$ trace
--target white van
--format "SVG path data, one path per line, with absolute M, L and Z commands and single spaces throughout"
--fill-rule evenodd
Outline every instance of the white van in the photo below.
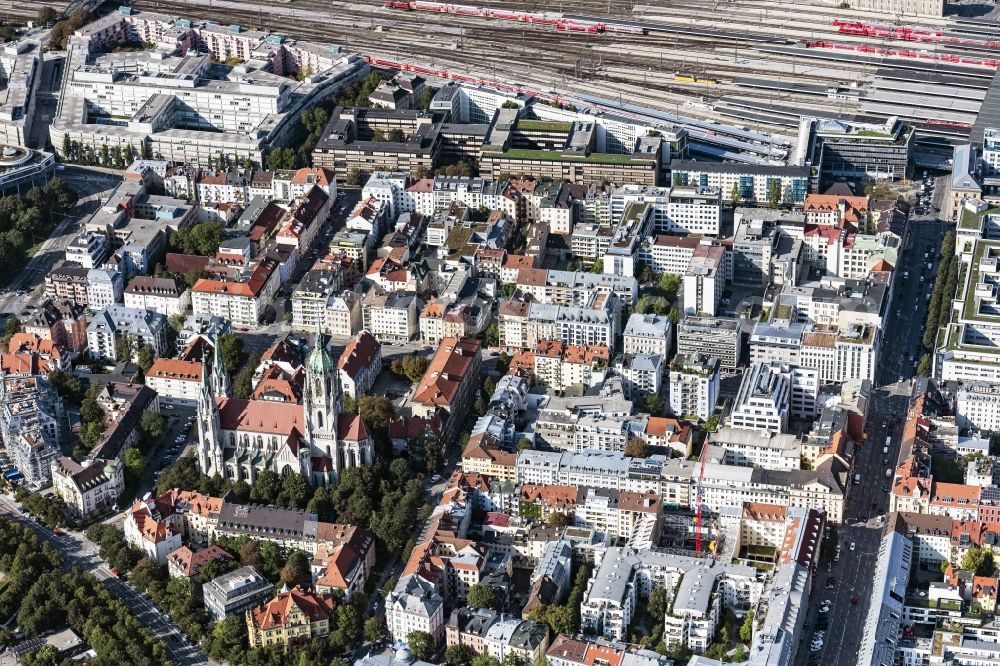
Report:
M 857 484 L 861 482 L 861 475 L 857 473 L 854 476 L 854 483 Z
M 888 478 L 891 478 L 892 476 L 892 469 L 887 467 L 885 476 Z

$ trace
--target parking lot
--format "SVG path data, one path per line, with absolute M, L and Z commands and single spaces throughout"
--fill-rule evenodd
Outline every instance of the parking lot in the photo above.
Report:
M 194 449 L 197 442 L 196 410 L 194 408 L 169 405 L 162 405 L 162 412 L 166 418 L 167 428 L 159 447 L 150 453 L 150 457 L 147 463 L 147 469 L 152 471 L 152 477 L 149 481 L 151 486 L 162 471 L 175 463 L 177 459 Z

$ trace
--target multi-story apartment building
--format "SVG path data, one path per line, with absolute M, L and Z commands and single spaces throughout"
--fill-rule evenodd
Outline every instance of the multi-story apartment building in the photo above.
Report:
M 614 293 L 590 293 L 584 306 L 561 306 L 535 302 L 513 301 L 501 301 L 499 312 L 499 345 L 509 350 L 534 349 L 540 340 L 560 340 L 572 345 L 590 346 L 599 344 L 611 348 L 615 345 L 615 337 L 618 331 L 619 303 Z
M 722 164 L 703 161 L 674 160 L 669 164 L 672 178 L 681 185 L 718 188 L 724 201 L 733 202 L 733 192 L 738 194 L 739 202 L 768 203 L 771 187 L 780 188 L 779 204 L 802 204 L 809 189 L 810 173 L 809 167 L 726 163 Z
M 736 397 L 730 417 L 732 427 L 775 433 L 786 432 L 789 418 L 806 419 L 815 417 L 819 384 L 818 373 L 814 370 L 774 362 L 770 363 L 754 363 L 744 377 Z
M 478 384 L 481 360 L 481 343 L 475 339 L 447 338 L 441 342 L 424 375 L 417 384 L 410 402 L 412 415 L 430 417 L 439 410 L 444 410 L 448 415 L 443 436 L 444 441 L 449 442 L 457 435 L 463 421 L 462 415 L 468 413 Z
M 418 333 L 419 316 L 418 297 L 414 292 L 408 291 L 385 292 L 379 289 L 372 289 L 361 298 L 362 327 L 371 333 L 381 342 L 387 341 L 404 342 L 413 339 Z
M 667 273 L 682 276 L 686 273 L 693 257 L 696 249 L 700 244 L 700 239 L 693 236 L 681 236 L 658 234 L 643 238 L 636 249 L 635 258 L 651 268 L 657 274 Z
M 588 388 L 604 380 L 610 361 L 610 350 L 604 345 L 594 345 L 588 346 L 568 345 L 560 341 L 544 340 L 539 342 L 533 353 L 534 363 L 534 373 L 536 380 L 552 390 L 561 392 L 573 386 Z
M 1000 296 L 994 286 L 1000 278 L 1000 241 L 977 238 L 963 243 L 957 254 L 964 269 L 960 273 L 965 279 L 956 292 L 956 307 L 939 338 L 941 342 L 935 351 L 934 374 L 942 380 L 1000 382 L 1000 366 L 996 346 L 1000 338 L 1000 326 L 994 313 L 1000 305 Z
M 659 396 L 662 388 L 665 366 L 665 356 L 658 353 L 641 352 L 634 354 L 624 354 L 616 358 L 614 365 L 614 371 L 621 378 L 626 398 L 636 400 L 643 396 Z
M 686 272 L 682 277 L 682 301 L 685 313 L 711 317 L 716 316 L 727 279 L 730 275 L 726 248 L 721 245 L 711 244 L 702 241 L 695 250 Z
M 972 428 L 979 431 L 1000 431 L 1000 389 L 995 384 L 987 382 L 967 382 L 958 391 L 956 397 L 956 416 L 960 426 Z
M 109 308 L 122 302 L 124 298 L 124 281 L 121 271 L 105 268 L 89 269 L 85 272 L 86 290 L 86 296 L 80 304 L 85 305 L 92 311 L 98 311 Z
M 750 466 L 776 470 L 798 470 L 801 464 L 802 448 L 800 440 L 794 435 L 775 433 L 769 433 L 741 428 L 724 427 L 709 435 L 706 454 L 709 460 L 729 465 Z
M 58 457 L 62 431 L 63 408 L 61 399 L 45 377 L 10 373 L 0 377 L 0 432 L 13 463 L 32 487 L 43 488 L 51 484 L 51 464 Z
M 234 279 L 200 278 L 193 287 L 191 300 L 193 313 L 197 315 L 217 316 L 229 321 L 236 327 L 248 328 L 256 326 L 262 319 L 265 309 L 272 302 L 281 281 L 276 259 L 266 258 L 250 266 L 245 272 Z
M 382 360 L 381 345 L 375 337 L 367 331 L 361 331 L 348 342 L 338 361 L 338 370 L 341 385 L 345 395 L 349 395 L 356 400 L 371 390 L 382 368 Z
M 172 315 L 184 315 L 190 307 L 190 292 L 181 281 L 171 278 L 165 278 L 142 276 L 136 276 L 129 283 L 124 292 L 124 305 L 128 308 L 152 310 L 168 317 Z
M 518 271 L 515 283 L 519 291 L 531 295 L 534 300 L 544 304 L 585 306 L 591 299 L 593 292 L 614 294 L 623 308 L 634 304 L 638 297 L 638 282 L 634 277 L 609 274 L 599 274 L 575 271 L 549 270 L 531 268 Z
M 69 264 L 63 264 L 52 269 L 45 277 L 45 294 L 47 298 L 55 300 L 70 300 L 80 305 L 88 306 L 88 275 L 89 269 L 81 266 L 76 266 Z
M 386 619 L 390 634 L 399 640 L 404 640 L 409 633 L 415 631 L 424 631 L 436 640 L 440 640 L 444 623 L 444 600 L 437 592 L 433 584 L 415 573 L 403 577 L 392 592 L 386 598 Z
M 103 147 L 157 156 L 165 160 L 203 166 L 223 155 L 235 161 L 251 160 L 261 165 L 265 150 L 287 139 L 298 113 L 368 73 L 368 65 L 358 57 L 285 38 L 277 40 L 262 31 L 230 30 L 210 21 L 176 23 L 176 17 L 125 8 L 77 29 L 70 40 L 61 100 L 50 130 L 51 143 L 64 158 L 87 150 L 99 154 Z M 153 43 L 155 49 L 121 52 L 114 47 L 127 42 Z M 287 75 L 307 71 L 314 73 L 297 81 Z M 102 116 L 127 119 L 113 124 L 101 122 Z M 240 67 L 219 65 L 232 58 L 240 61 Z M 101 114 L 95 119 L 88 109 L 100 108 Z
M 145 385 L 157 392 L 163 404 L 169 404 L 186 407 L 196 407 L 204 383 L 208 378 L 203 376 L 203 372 L 206 366 L 202 361 L 193 361 L 165 358 L 157 358 L 145 374 Z
M 117 458 L 108 461 L 100 460 L 86 460 L 80 464 L 67 457 L 61 457 L 51 462 L 51 474 L 53 490 L 68 506 L 75 516 L 87 517 L 105 512 L 115 507 L 125 487 L 124 466 Z
M 92 358 L 108 360 L 137 360 L 140 349 L 143 344 L 151 346 L 157 357 L 162 356 L 167 352 L 166 317 L 156 312 L 119 306 L 114 306 L 97 313 L 87 326 L 87 335 L 88 351 Z M 132 355 L 132 359 L 118 359 L 117 341 L 127 337 Z
M 670 318 L 664 315 L 633 313 L 629 318 L 622 334 L 623 346 L 622 350 L 624 354 L 658 354 L 667 359 L 672 347 L 672 322 Z
M 677 354 L 671 363 L 669 375 L 669 409 L 675 414 L 691 418 L 706 420 L 714 413 L 719 394 L 720 382 L 720 364 L 716 357 L 705 357 L 702 353 L 694 354 Z

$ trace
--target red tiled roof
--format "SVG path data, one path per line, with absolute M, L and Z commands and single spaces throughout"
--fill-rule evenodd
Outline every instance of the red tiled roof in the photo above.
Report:
M 304 591 L 297 587 L 289 591 L 281 593 L 263 606 L 253 609 L 250 614 L 254 626 L 259 630 L 268 630 L 283 627 L 294 607 L 298 607 L 311 623 L 331 619 L 334 603 L 331 595 L 318 595 L 308 591 Z

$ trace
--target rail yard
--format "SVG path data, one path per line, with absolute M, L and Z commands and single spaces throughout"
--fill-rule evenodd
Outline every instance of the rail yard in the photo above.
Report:
M 916 124 L 923 139 L 950 142 L 967 138 L 1000 59 L 1000 26 L 983 20 L 911 18 L 891 22 L 873 13 L 839 9 L 831 4 L 791 4 L 762 0 L 683 0 L 668 7 L 592 0 L 534 3 L 492 0 L 484 5 L 373 0 L 355 2 L 304 0 L 277 4 L 255 0 L 136 0 L 135 7 L 341 45 L 382 62 L 409 65 L 416 71 L 520 86 L 536 92 L 567 97 L 598 94 L 605 105 L 657 109 L 675 117 L 723 124 L 699 128 L 704 132 L 749 131 L 756 138 L 729 136 L 753 144 L 768 136 L 763 154 L 794 141 L 799 115 L 838 116 L 899 116 Z

